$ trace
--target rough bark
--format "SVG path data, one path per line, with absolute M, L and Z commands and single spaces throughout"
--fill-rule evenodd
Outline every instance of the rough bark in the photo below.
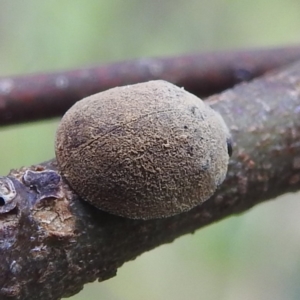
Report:
M 52 300 L 73 295 L 79 291 L 85 283 L 98 279 L 102 281 L 115 275 L 117 270 L 124 262 L 134 259 L 139 255 L 162 244 L 171 242 L 176 238 L 184 234 L 191 233 L 200 228 L 233 214 L 240 213 L 263 201 L 271 199 L 281 194 L 298 190 L 300 185 L 300 62 L 288 68 L 248 83 L 244 83 L 208 99 L 213 108 L 221 113 L 232 132 L 234 144 L 234 152 L 229 167 L 227 179 L 215 195 L 203 204 L 188 212 L 173 217 L 146 221 L 134 220 L 113 216 L 98 210 L 79 199 L 59 176 L 55 160 L 28 168 L 12 171 L 8 176 L 16 188 L 17 196 L 6 206 L 2 200 L 0 218 L 0 298 L 4 300 L 12 299 L 33 300 L 37 299 Z M 5 182 L 6 178 L 1 178 L 0 182 Z
M 201 97 L 207 96 L 219 92 L 240 82 L 252 79 L 270 70 L 300 59 L 300 46 L 278 48 L 209 53 L 163 58 L 146 58 L 81 69 L 45 74 L 46 73 L 0 78 L 0 125 L 6 125 L 43 119 L 60 116 L 77 101 L 92 94 L 117 86 L 147 81 L 157 79 L 163 79 L 180 86 Z

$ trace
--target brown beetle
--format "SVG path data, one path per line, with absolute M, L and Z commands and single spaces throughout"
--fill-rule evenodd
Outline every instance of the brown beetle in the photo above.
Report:
M 63 117 L 57 131 L 56 142 L 56 156 L 63 176 L 80 197 L 100 209 L 113 214 L 134 219 L 146 219 L 166 217 L 187 211 L 208 199 L 223 181 L 226 175 L 231 145 L 229 131 L 221 116 L 200 99 L 181 88 L 165 81 L 158 80 L 127 86 L 114 88 L 88 97 L 76 103 Z

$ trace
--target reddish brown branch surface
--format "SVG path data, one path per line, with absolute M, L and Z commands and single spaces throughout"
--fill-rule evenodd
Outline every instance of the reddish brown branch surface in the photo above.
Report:
M 86 204 L 69 190 L 68 186 L 58 179 L 56 162 L 52 161 L 41 165 L 12 172 L 10 178 L 15 186 L 17 195 L 6 212 L 6 205 L 2 205 L 0 217 L 0 296 L 1 300 L 33 300 L 37 299 L 54 300 L 74 294 L 82 288 L 83 284 L 98 279 L 103 280 L 114 276 L 118 267 L 142 253 L 185 234 L 233 214 L 242 212 L 259 203 L 284 193 L 298 190 L 300 186 L 299 162 L 300 150 L 300 62 L 291 67 L 276 74 L 237 86 L 233 89 L 208 99 L 213 107 L 222 114 L 232 131 L 234 142 L 234 154 L 231 161 L 227 178 L 221 188 L 210 200 L 190 211 L 170 218 L 145 221 L 116 217 L 102 212 Z M 29 169 L 36 171 L 28 173 Z
M 182 87 L 201 97 L 207 96 L 221 91 L 243 81 L 247 81 L 262 74 L 271 69 L 277 68 L 300 59 L 300 46 L 273 49 L 253 50 L 186 55 L 169 58 L 147 58 L 82 69 L 45 74 L 39 74 L 0 78 L 0 125 L 5 125 L 54 117 L 61 115 L 78 100 L 86 96 L 117 86 L 157 79 L 163 79 Z

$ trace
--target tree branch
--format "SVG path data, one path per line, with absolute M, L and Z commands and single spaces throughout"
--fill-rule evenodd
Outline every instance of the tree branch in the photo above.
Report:
M 45 74 L 39 74 L 10 77 L 0 79 L 0 125 L 6 125 L 60 116 L 77 101 L 84 97 L 116 86 L 137 83 L 157 79 L 163 79 L 180 86 L 201 97 L 207 96 L 221 91 L 243 81 L 247 81 L 268 71 L 300 59 L 300 46 L 273 49 L 253 50 L 186 55 L 171 58 L 141 59 L 82 69 Z
M 0 298 L 4 300 L 33 300 L 37 299 L 54 300 L 76 294 L 85 283 L 98 279 L 102 281 L 115 275 L 118 267 L 141 254 L 162 244 L 171 242 L 176 238 L 233 214 L 240 213 L 259 203 L 284 193 L 295 191 L 300 188 L 300 62 L 289 68 L 249 83 L 243 83 L 232 89 L 208 99 L 213 108 L 220 112 L 232 131 L 234 143 L 234 154 L 231 160 L 227 178 L 221 187 L 211 199 L 190 211 L 170 218 L 144 221 L 134 220 L 113 216 L 95 209 L 76 196 L 58 174 L 55 160 L 28 168 L 12 171 L 8 177 L 16 190 L 16 197 L 7 204 L 2 203 L 0 218 Z M 1 178 L 0 182 L 4 185 L 8 178 Z

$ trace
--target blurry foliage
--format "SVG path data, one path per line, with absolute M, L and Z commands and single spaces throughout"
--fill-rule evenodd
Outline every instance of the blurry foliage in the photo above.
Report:
M 246 0 L 193 0 L 189 1 L 177 0 L 153 1 L 139 0 L 88 0 L 84 1 L 64 0 L 41 1 L 37 0 L 0 0 L 0 75 L 5 76 L 43 71 L 58 70 L 140 57 L 177 55 L 181 53 L 211 51 L 222 49 L 279 45 L 299 42 L 300 20 L 299 16 L 300 2 L 296 0 L 260 0 L 256 1 Z M 299 194 L 277 201 L 260 205 L 245 215 L 230 218 L 190 235 L 181 238 L 172 244 L 162 246 L 127 264 L 119 270 L 117 277 L 100 284 L 96 283 L 87 285 L 83 292 L 71 299 L 106 299 L 110 300 L 127 299 L 194 299 L 217 300 L 254 299 L 259 300 L 300 299 L 300 260 L 300 234 L 298 228 Z M 26 124 L 0 129 L 1 146 L 0 172 L 3 176 L 11 169 L 40 162 L 54 157 L 53 140 L 58 119 L 30 124 Z

